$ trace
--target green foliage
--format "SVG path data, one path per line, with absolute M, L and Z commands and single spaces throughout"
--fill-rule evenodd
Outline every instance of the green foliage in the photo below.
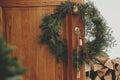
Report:
M 83 48 L 77 53 L 77 50 L 74 50 L 73 53 L 73 67 L 76 68 L 77 68 L 77 61 L 77 59 L 79 64 L 78 65 L 80 67 L 82 64 L 87 62 L 88 60 L 86 56 L 86 54 Z M 78 60 L 77 58 L 78 55 Z
M 16 48 L 14 47 L 8 47 L 6 42 L 5 42 L 4 38 L 0 36 L 0 80 L 22 80 L 18 77 L 16 77 L 24 73 L 26 70 L 25 68 L 21 67 L 19 62 L 20 62 L 18 58 L 14 57 L 12 58 L 10 55 L 10 53 Z
M 48 46 L 48 47 L 52 53 L 53 54 L 57 57 L 57 60 L 63 60 L 64 62 L 68 62 L 64 60 L 66 58 L 67 61 L 67 55 L 68 55 L 67 51 L 66 44 L 62 38 L 61 40 L 61 26 L 63 22 L 66 17 L 67 14 L 71 12 L 73 13 L 73 16 L 78 16 L 82 16 L 82 18 L 84 25 L 85 31 L 86 44 L 87 53 L 86 53 L 84 48 L 82 51 L 79 51 L 79 65 L 80 65 L 85 62 L 85 63 L 89 61 L 86 60 L 85 54 L 88 54 L 90 61 L 94 60 L 96 56 L 100 56 L 108 47 L 112 47 L 113 46 L 115 42 L 114 37 L 110 34 L 113 34 L 110 32 L 112 32 L 110 28 L 106 25 L 106 23 L 104 19 L 98 10 L 94 5 L 93 3 L 89 2 L 82 4 L 79 5 L 72 2 L 64 2 L 57 8 L 53 14 L 48 15 L 44 17 L 40 26 L 41 30 L 43 31 L 41 36 L 40 37 L 40 44 L 47 44 Z M 75 68 L 76 62 L 76 53 L 74 50 L 73 55 L 73 65 Z M 79 7 L 78 8 L 78 10 L 77 14 L 74 15 L 73 8 L 75 6 Z
M 89 34 L 89 37 L 89 38 L 86 43 L 87 47 L 88 54 L 93 58 L 94 57 L 95 59 L 95 57 L 100 55 L 101 52 L 102 54 L 105 49 L 107 50 L 108 47 L 110 47 L 114 46 L 115 41 L 113 36 L 111 35 L 112 33 L 111 29 L 109 29 L 111 28 L 107 26 L 106 22 L 100 13 L 97 9 L 98 8 L 95 8 L 94 4 L 90 2 L 87 3 L 80 6 L 79 5 L 79 9 L 82 15 L 84 23 L 86 36 L 88 37 Z M 96 38 L 92 41 L 88 40 L 90 39 L 90 37 L 92 38 Z M 90 55 L 94 55 L 93 57 Z

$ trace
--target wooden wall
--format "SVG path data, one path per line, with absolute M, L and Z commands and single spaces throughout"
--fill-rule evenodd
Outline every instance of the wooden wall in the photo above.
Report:
M 55 8 L 62 2 L 66 0 L 17 0 L 19 1 L 13 0 L 0 0 L 0 34 L 3 34 L 6 38 L 8 43 L 17 47 L 18 48 L 14 51 L 13 56 L 17 56 L 21 58 L 24 66 L 26 66 L 28 69 L 27 73 L 24 76 L 24 80 L 67 80 L 67 69 L 62 62 L 57 63 L 54 56 L 51 55 L 49 50 L 48 50 L 46 45 L 40 47 L 38 41 L 38 37 L 41 33 L 39 26 L 41 22 L 42 17 L 46 14 L 52 13 Z M 78 2 L 83 3 L 83 0 L 74 0 L 72 1 Z M 65 30 L 63 36 L 67 37 L 66 28 Z M 73 41 L 75 40 L 75 36 L 73 33 Z M 74 42 L 73 45 L 74 48 L 76 46 Z M 74 19 L 73 18 L 73 23 L 76 23 Z M 75 79 L 75 76 L 74 77 Z
M 3 33 L 3 20 L 2 11 L 2 7 L 0 7 L 0 35 L 4 34 Z

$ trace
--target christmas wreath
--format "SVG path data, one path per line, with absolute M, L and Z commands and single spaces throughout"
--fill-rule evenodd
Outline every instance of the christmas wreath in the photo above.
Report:
M 114 42 L 114 38 L 111 34 L 112 31 L 111 30 L 106 24 L 105 20 L 104 19 L 101 15 L 97 8 L 96 8 L 92 2 L 88 2 L 83 4 L 78 4 L 71 2 L 68 1 L 63 3 L 55 10 L 53 14 L 50 14 L 46 16 L 42 19 L 42 23 L 41 23 L 40 27 L 42 31 L 42 35 L 40 35 L 40 44 L 47 44 L 49 49 L 50 50 L 52 54 L 56 56 L 57 60 L 62 60 L 67 63 L 67 58 L 68 54 L 67 49 L 66 40 L 61 38 L 61 26 L 63 22 L 66 17 L 67 14 L 71 12 L 73 13 L 73 16 L 81 16 L 82 18 L 85 30 L 85 35 L 86 41 L 85 46 L 86 44 L 87 53 L 89 57 L 90 61 L 94 60 L 96 56 L 98 56 L 102 55 L 106 48 L 113 46 L 115 41 Z M 79 65 L 80 65 L 85 62 L 87 62 L 87 60 L 85 54 L 84 55 L 85 51 L 84 48 L 79 51 Z M 76 51 L 73 50 L 73 66 L 76 67 Z M 75 10 L 75 12 L 73 12 L 73 8 L 77 8 Z

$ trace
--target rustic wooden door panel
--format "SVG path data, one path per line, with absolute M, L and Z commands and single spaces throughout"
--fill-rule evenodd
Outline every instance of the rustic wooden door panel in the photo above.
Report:
M 39 26 L 44 15 L 47 14 L 52 13 L 56 6 L 61 5 L 59 4 L 63 1 L 68 1 L 66 0 L 16 0 L 0 0 L 0 7 L 1 5 L 0 12 L 0 33 L 3 33 L 6 37 L 7 41 L 10 45 L 14 45 L 17 47 L 15 51 L 13 52 L 12 56 L 17 56 L 21 58 L 22 60 L 23 65 L 27 67 L 28 69 L 27 73 L 25 73 L 24 78 L 24 80 L 67 80 L 68 76 L 68 67 L 66 66 L 61 62 L 57 63 L 55 57 L 51 55 L 51 54 L 46 45 L 40 47 L 39 43 L 38 42 L 38 37 L 41 33 Z M 63 32 L 62 37 L 66 38 L 69 42 L 69 39 L 67 38 L 68 34 L 67 25 L 65 22 L 63 26 L 66 26 L 66 28 L 62 30 Z M 76 36 L 74 33 L 72 34 L 73 48 L 75 49 L 77 44 L 76 43 Z M 76 17 L 73 17 L 73 21 L 72 19 L 73 25 L 73 30 L 74 32 L 74 29 L 77 25 Z M 71 1 L 83 3 L 84 0 L 71 0 Z M 76 80 L 76 74 L 73 70 L 73 78 Z
M 4 34 L 3 33 L 3 20 L 2 11 L 2 7 L 0 7 L 0 35 Z
M 4 12 L 5 18 L 4 16 L 5 26 L 5 32 L 7 39 L 8 42 L 12 45 L 16 45 L 17 49 L 16 50 L 13 54 L 13 56 L 18 56 L 22 58 L 23 60 L 23 64 L 28 68 L 28 72 L 26 73 L 25 80 L 55 80 L 55 66 L 56 62 L 54 57 L 52 56 L 51 55 L 49 51 L 46 46 L 44 46 L 40 47 L 38 41 L 38 36 L 41 32 L 39 28 L 40 23 L 41 23 L 40 21 L 43 16 L 44 15 L 48 13 L 52 12 L 53 8 L 52 7 L 50 8 L 42 7 L 40 8 L 4 8 Z

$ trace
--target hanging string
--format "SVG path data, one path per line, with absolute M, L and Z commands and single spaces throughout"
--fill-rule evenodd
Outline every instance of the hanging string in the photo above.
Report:
M 88 53 L 85 41 L 84 36 L 85 38 L 85 31 L 83 25 L 83 21 L 80 19 L 83 17 L 78 17 L 78 24 L 77 22 L 78 26 L 74 29 L 76 30 L 77 38 L 77 78 L 80 78 L 80 74 L 79 61 L 79 52 L 81 48 L 82 47 L 83 47 L 86 57 L 86 59 L 89 60 L 89 56 Z M 88 62 L 89 71 L 88 75 L 90 78 L 90 65 L 89 61 Z M 88 2 L 89 2 L 89 0 L 85 0 Z M 71 0 L 67 0 L 69 1 Z
M 79 47 L 80 43 L 80 31 L 79 27 L 75 27 L 75 32 L 77 36 L 77 54 L 76 52 L 77 58 L 77 78 L 80 78 L 80 74 L 79 63 L 79 53 L 80 45 Z
M 80 26 L 81 26 L 79 22 L 79 17 L 77 17 L 77 27 L 74 29 L 76 29 L 77 39 L 77 78 L 80 78 L 80 72 L 79 59 L 79 52 L 83 44 L 83 43 L 81 36 L 82 38 L 81 33 L 82 29 L 81 31 Z
M 82 17 L 78 17 L 78 24 L 77 22 L 78 26 L 79 27 L 76 27 L 77 34 L 76 32 L 77 36 L 77 43 L 78 41 L 77 48 L 77 78 L 80 78 L 80 74 L 79 61 L 79 52 L 82 47 L 83 47 L 85 54 L 86 58 L 88 61 L 87 60 L 88 64 L 89 71 L 88 75 L 90 78 L 90 68 L 89 57 L 86 45 L 85 40 L 84 36 L 85 38 L 85 30 L 83 26 L 83 22 L 82 19 L 81 21 Z M 86 0 L 86 2 L 89 2 L 91 0 Z

